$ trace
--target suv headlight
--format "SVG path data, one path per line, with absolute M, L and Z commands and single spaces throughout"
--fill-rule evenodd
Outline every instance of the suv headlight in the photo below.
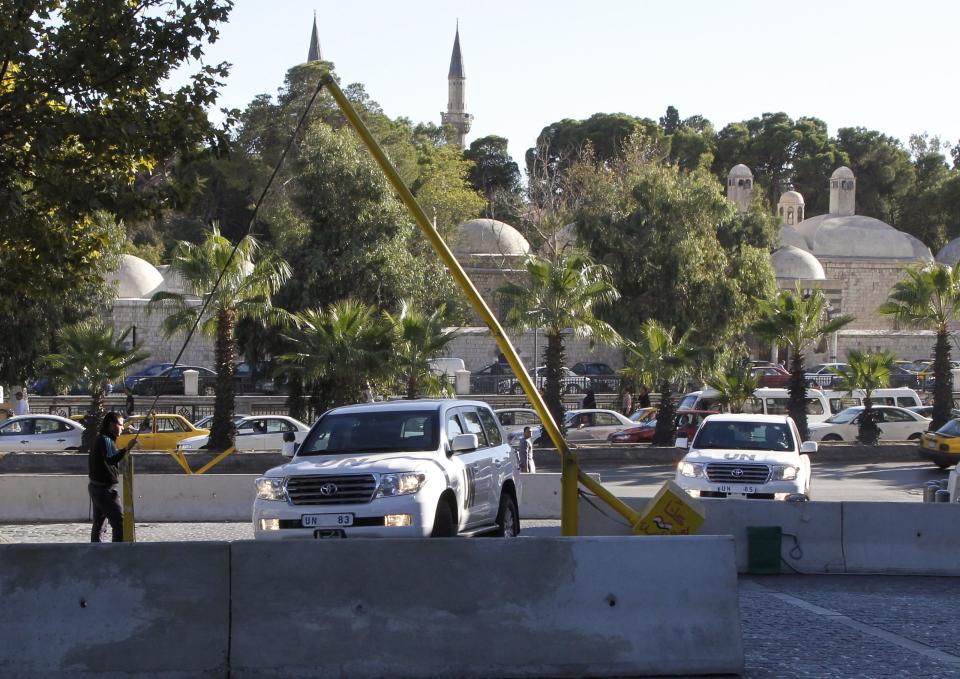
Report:
M 773 465 L 771 468 L 771 480 L 794 480 L 797 478 L 798 468 L 791 465 Z
M 257 499 L 275 501 L 285 501 L 287 497 L 284 478 L 275 478 L 261 477 L 256 479 L 255 484 L 257 491 Z
M 376 493 L 375 497 L 390 497 L 417 493 L 425 483 L 426 478 L 425 474 L 417 472 L 403 472 L 401 473 L 394 473 L 382 474 L 380 478 L 380 483 Z
M 705 476 L 705 463 L 694 463 L 682 461 L 678 466 L 679 471 L 682 476 L 694 478 Z

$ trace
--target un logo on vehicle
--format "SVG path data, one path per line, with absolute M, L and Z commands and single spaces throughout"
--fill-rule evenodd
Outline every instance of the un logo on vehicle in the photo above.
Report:
M 331 496 L 336 494 L 337 488 L 336 484 L 332 483 L 326 483 L 321 485 L 319 489 L 321 495 L 327 496 Z
M 739 478 L 743 476 L 744 472 L 742 468 L 734 468 L 731 472 L 731 476 L 736 477 L 734 478 Z

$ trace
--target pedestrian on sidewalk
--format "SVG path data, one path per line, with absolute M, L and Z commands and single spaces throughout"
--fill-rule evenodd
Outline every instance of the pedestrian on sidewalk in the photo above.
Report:
M 28 401 L 23 391 L 17 391 L 15 394 L 14 415 L 16 416 L 27 415 L 30 411 Z
M 621 395 L 621 411 L 624 416 L 629 417 L 633 411 L 633 405 L 632 392 L 627 388 L 624 389 Z
M 594 409 L 597 407 L 595 393 L 592 387 L 591 387 L 586 390 L 585 396 L 582 403 L 582 407 L 585 409 Z
M 651 408 L 651 403 L 648 387 L 645 385 L 641 385 L 638 396 L 638 408 Z
M 528 473 L 535 473 L 535 466 L 532 439 L 532 432 L 531 427 L 525 426 L 523 430 L 523 435 L 520 441 L 518 450 L 521 466 L 521 472 Z
M 104 522 L 109 521 L 112 531 L 112 542 L 123 542 L 123 512 L 118 490 L 119 480 L 119 464 L 133 446 L 133 442 L 125 448 L 117 448 L 116 440 L 122 431 L 124 423 L 124 416 L 111 410 L 105 415 L 98 436 L 91 449 L 88 458 L 88 467 L 89 473 L 88 491 L 93 507 L 93 520 L 91 532 L 91 542 L 100 542 Z
M 135 407 L 134 395 L 132 391 L 129 386 L 124 385 L 124 392 L 126 396 L 125 409 L 125 413 L 126 417 L 131 417 L 134 415 Z

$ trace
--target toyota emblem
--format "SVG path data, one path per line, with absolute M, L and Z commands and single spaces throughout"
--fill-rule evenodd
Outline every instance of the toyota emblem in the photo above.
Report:
M 325 496 L 331 496 L 336 494 L 337 490 L 336 484 L 332 483 L 325 483 L 319 487 L 320 493 Z
M 741 468 L 735 468 L 731 471 L 731 475 L 736 478 L 739 478 L 743 476 L 744 472 Z

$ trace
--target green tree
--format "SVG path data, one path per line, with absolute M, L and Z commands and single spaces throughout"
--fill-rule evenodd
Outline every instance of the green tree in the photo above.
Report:
M 475 190 L 483 194 L 487 201 L 486 216 L 509 223 L 516 223 L 519 216 L 522 187 L 518 165 L 508 153 L 508 139 L 495 135 L 489 135 L 473 141 L 463 154 L 465 158 L 473 163 L 468 175 L 469 182 Z
M 554 262 L 532 257 L 525 264 L 526 280 L 521 283 L 508 282 L 497 289 L 513 305 L 506 317 L 506 325 L 519 330 L 539 329 L 543 331 L 547 340 L 544 355 L 545 376 L 544 391 L 547 405 L 557 424 L 563 423 L 563 406 L 561 398 L 561 369 L 564 365 L 564 332 L 568 331 L 577 337 L 589 337 L 591 341 L 619 344 L 619 336 L 613 328 L 598 317 L 598 308 L 616 301 L 619 296 L 607 268 L 579 255 L 559 256 Z
M 731 413 L 741 413 L 744 405 L 753 395 L 759 385 L 759 379 L 749 365 L 736 365 L 716 374 L 707 380 L 707 385 L 719 393 L 715 401 L 728 408 Z
M 335 406 L 360 402 L 367 383 L 379 383 L 390 376 L 393 356 L 393 328 L 386 318 L 379 315 L 375 307 L 354 299 L 345 299 L 329 305 L 326 309 L 307 309 L 294 314 L 294 328 L 287 337 L 292 351 L 279 357 L 280 362 L 291 367 L 299 378 L 312 392 L 314 410 L 320 412 Z
M 663 128 L 665 134 L 669 135 L 673 135 L 682 125 L 678 110 L 673 106 L 669 104 L 664 115 L 659 120 L 660 127 Z
M 197 321 L 203 303 L 207 303 L 207 316 L 200 320 L 199 328 L 205 335 L 215 338 L 216 396 L 209 448 L 222 451 L 233 445 L 232 419 L 235 405 L 235 364 L 237 360 L 236 323 L 245 317 L 258 322 L 278 322 L 285 318 L 284 313 L 272 305 L 272 297 L 289 277 L 290 269 L 284 261 L 262 253 L 259 242 L 251 236 L 244 237 L 235 248 L 215 227 L 200 245 L 186 242 L 178 243 L 171 265 L 171 271 L 178 275 L 192 295 L 200 298 L 200 303 L 192 302 L 186 295 L 168 292 L 154 293 L 147 309 L 169 311 L 161 326 L 167 336 L 190 330 Z
M 129 367 L 147 358 L 150 353 L 127 344 L 129 328 L 118 334 L 115 329 L 98 319 L 84 321 L 64 328 L 60 340 L 60 351 L 43 357 L 40 362 L 50 369 L 52 376 L 71 384 L 80 383 L 89 384 L 91 399 L 89 412 L 84 421 L 86 429 L 83 438 L 83 449 L 88 451 L 96 436 L 105 412 L 105 388 L 108 381 L 119 383 Z
M 840 150 L 847 155 L 850 161 L 850 167 L 857 179 L 856 194 L 857 213 L 880 219 L 899 228 L 896 207 L 901 198 L 911 191 L 915 177 L 909 153 L 897 140 L 881 133 L 860 127 L 839 128 L 837 135 L 837 144 Z
M 831 368 L 831 372 L 841 377 L 838 388 L 852 395 L 854 390 L 863 390 L 864 394 L 863 403 L 864 409 L 858 425 L 858 441 L 868 445 L 878 445 L 880 430 L 874 418 L 872 394 L 876 389 L 888 387 L 890 383 L 890 376 L 895 356 L 889 351 L 865 352 L 853 350 L 848 353 L 847 368 Z
M 660 394 L 655 431 L 653 441 L 654 445 L 673 445 L 676 438 L 675 406 L 673 398 L 674 386 L 695 364 L 702 350 L 693 344 L 691 330 L 678 334 L 675 328 L 669 328 L 650 318 L 642 325 L 639 340 L 625 342 L 626 367 L 622 372 L 628 378 L 636 382 L 655 385 Z
M 808 439 L 806 404 L 806 385 L 804 363 L 804 353 L 809 346 L 845 326 L 854 319 L 850 316 L 844 315 L 830 319 L 826 313 L 827 299 L 819 288 L 809 293 L 802 291 L 799 286 L 794 290 L 781 290 L 770 300 L 758 300 L 760 305 L 760 319 L 753 325 L 753 329 L 760 338 L 788 347 L 790 354 L 790 372 L 788 412 L 795 422 L 803 441 Z
M 443 376 L 438 377 L 430 369 L 429 359 L 439 356 L 457 335 L 456 330 L 444 330 L 446 309 L 445 305 L 441 305 L 428 314 L 412 306 L 404 300 L 396 316 L 385 311 L 385 316 L 394 331 L 394 349 L 395 359 L 405 379 L 407 399 L 413 399 L 425 392 L 432 394 L 449 393 L 448 384 Z
M 950 342 L 949 323 L 957 318 L 960 310 L 960 267 L 949 267 L 934 262 L 921 264 L 905 270 L 905 278 L 895 284 L 891 290 L 887 301 L 877 309 L 882 314 L 892 316 L 897 322 L 912 327 L 932 329 L 936 332 L 933 369 L 935 379 L 931 430 L 940 429 L 951 417 L 953 384 L 950 360 Z

